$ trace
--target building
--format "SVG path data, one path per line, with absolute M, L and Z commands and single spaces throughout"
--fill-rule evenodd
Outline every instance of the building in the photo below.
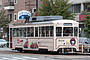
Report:
M 2 10 L 2 0 L 0 0 L 0 10 Z
M 75 18 L 76 21 L 80 22 L 79 26 L 81 31 L 80 36 L 84 36 L 84 30 L 83 32 L 84 24 L 82 23 L 83 21 L 83 19 L 85 15 L 81 13 L 83 13 L 83 11 L 88 11 L 86 12 L 90 13 L 90 0 L 70 0 L 70 1 L 72 4 L 71 8 L 69 10 L 76 15 Z
M 71 12 L 76 14 L 78 18 L 77 17 L 77 21 L 82 21 L 82 19 L 80 18 L 83 18 L 79 16 L 81 15 L 83 11 L 87 10 L 88 14 L 90 11 L 90 0 L 70 0 L 71 3 L 72 1 L 72 5 L 70 9 Z
M 14 21 L 18 20 L 17 16 L 18 18 L 18 12 L 24 10 L 29 11 L 31 14 L 31 16 L 34 16 L 36 11 L 36 8 L 37 10 L 40 5 L 38 4 L 40 4 L 40 0 L 2 0 L 2 4 L 5 11 L 6 9 L 6 15 L 8 16 L 9 20 Z
M 40 0 L 0 0 L 0 10 L 4 9 L 5 10 L 5 13 L 11 22 L 12 21 L 14 23 L 14 22 L 17 22 L 19 20 L 18 17 L 20 12 L 24 11 L 24 12 L 27 12 L 28 15 L 28 13 L 31 14 L 31 16 L 34 16 L 36 14 L 36 9 L 38 9 L 41 6 L 39 5 L 41 2 Z M 8 34 L 8 31 L 6 35 L 10 36 Z M 7 30 L 9 29 L 7 28 Z M 27 11 L 28 11 L 28 12 Z M 22 17 L 23 17 L 23 16 Z M 22 19 L 23 20 L 23 19 Z M 21 20 L 20 21 L 21 21 Z M 7 39 L 8 40 L 8 39 Z

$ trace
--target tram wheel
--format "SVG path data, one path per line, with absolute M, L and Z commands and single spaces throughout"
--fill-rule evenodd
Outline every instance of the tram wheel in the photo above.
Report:
M 62 48 L 58 49 L 57 53 L 60 54 L 62 54 Z
M 18 50 L 16 51 L 23 52 L 23 49 L 21 48 L 19 48 L 15 50 Z
M 22 50 L 19 50 L 20 53 L 22 53 Z

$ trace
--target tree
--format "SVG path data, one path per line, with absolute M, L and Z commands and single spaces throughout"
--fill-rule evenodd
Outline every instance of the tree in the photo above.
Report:
M 73 19 L 73 15 L 72 14 L 69 10 L 69 8 L 70 8 L 72 4 L 67 2 L 69 1 L 67 0 L 40 0 L 44 3 L 41 4 L 41 8 L 39 8 L 38 13 L 39 16 L 55 16 L 53 15 L 59 16 L 63 16 L 64 19 Z
M 10 22 L 5 14 L 5 12 L 6 11 L 2 10 L 0 12 L 0 29 L 2 28 L 4 33 L 5 31 L 6 33 L 6 29 L 9 23 Z M 2 33 L 0 30 L 0 34 Z
M 84 27 L 85 36 L 88 38 L 90 38 L 90 14 L 84 14 L 86 15 L 84 19 L 83 20 L 84 25 L 85 29 Z

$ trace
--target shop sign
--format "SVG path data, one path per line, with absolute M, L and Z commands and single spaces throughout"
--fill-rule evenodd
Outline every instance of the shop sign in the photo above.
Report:
M 31 16 L 31 13 L 29 11 L 23 10 L 21 11 L 19 11 L 18 14 L 18 20 L 26 20 L 26 18 L 28 15 L 30 20 Z
M 79 15 L 79 21 L 82 21 L 86 15 Z

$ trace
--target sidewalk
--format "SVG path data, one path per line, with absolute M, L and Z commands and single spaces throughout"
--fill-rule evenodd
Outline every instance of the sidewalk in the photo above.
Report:
M 4 47 L 6 48 L 0 48 L 0 51 L 13 51 L 9 48 L 8 48 Z
M 79 53 L 76 55 L 90 55 L 90 53 Z

